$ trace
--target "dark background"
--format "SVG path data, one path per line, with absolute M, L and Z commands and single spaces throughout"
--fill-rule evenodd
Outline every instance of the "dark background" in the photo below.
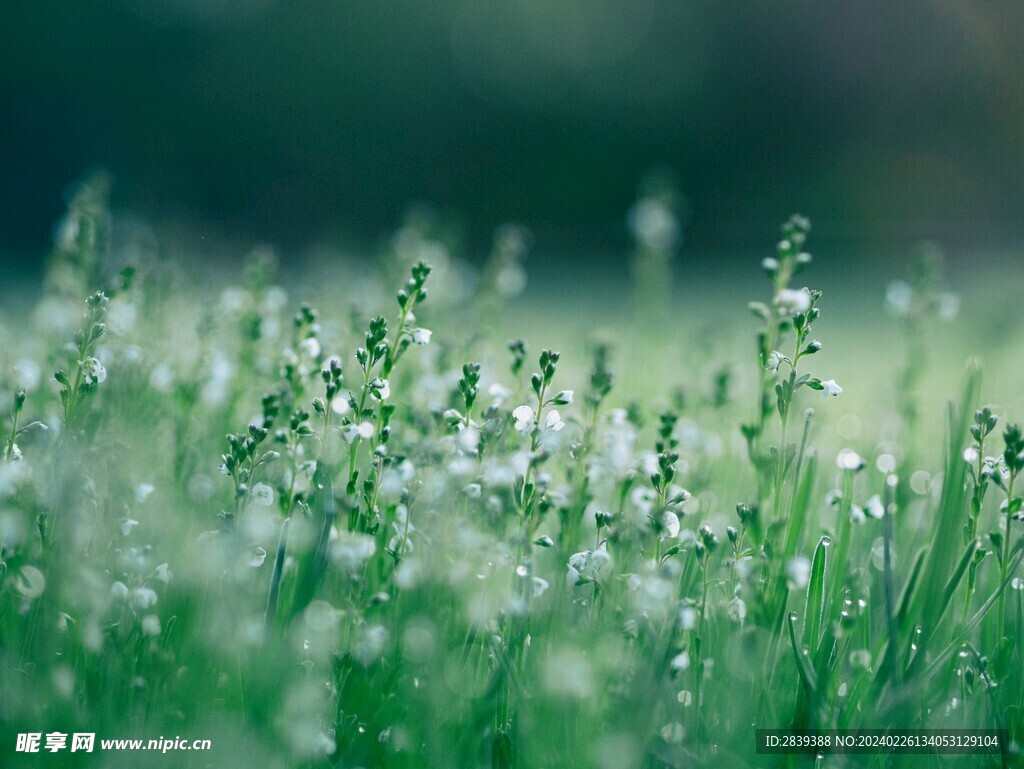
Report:
M 538 251 L 613 260 L 629 243 L 623 217 L 647 168 L 658 164 L 673 168 L 689 204 L 685 248 L 726 254 L 770 245 L 777 223 L 796 209 L 815 219 L 817 244 L 869 253 L 900 253 L 919 237 L 936 237 L 954 250 L 1015 245 L 1024 233 L 1024 3 L 917 0 L 910 2 L 679 2 L 675 0 L 435 0 L 431 2 L 235 0 L 10 0 L 4 3 L 0 60 L 0 257 L 10 265 L 34 266 L 48 248 L 68 184 L 96 165 L 111 171 L 116 208 L 246 242 L 271 241 L 287 252 L 317 241 L 364 244 L 396 225 L 410 202 L 427 201 L 459 217 L 470 253 L 485 250 L 495 225 L 515 219 L 535 230 Z

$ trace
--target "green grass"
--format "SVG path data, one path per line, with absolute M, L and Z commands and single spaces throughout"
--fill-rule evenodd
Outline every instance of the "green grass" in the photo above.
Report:
M 936 261 L 927 257 L 885 314 L 884 285 L 830 279 L 836 288 L 803 293 L 807 222 L 791 219 L 758 293 L 740 299 L 733 288 L 671 288 L 671 237 L 638 225 L 633 287 L 601 288 L 617 305 L 585 300 L 587 278 L 515 298 L 526 241 L 517 230 L 504 229 L 474 283 L 424 226 L 406 226 L 368 274 L 341 262 L 320 273 L 290 274 L 257 253 L 234 285 L 198 279 L 172 260 L 119 269 L 102 193 L 85 184 L 71 204 L 36 311 L 18 315 L 6 304 L 0 351 L 6 420 L 0 469 L 0 756 L 3 766 L 564 767 L 805 766 L 809 758 L 755 755 L 755 728 L 998 728 L 1010 730 L 1014 764 L 1023 738 L 1019 488 L 1024 446 L 1003 406 L 981 412 L 983 401 L 1017 405 L 1014 317 L 992 335 L 986 321 L 1007 301 L 997 288 L 966 285 L 958 320 L 941 318 L 949 304 Z M 54 731 L 120 737 L 211 739 L 211 752 L 35 755 L 14 752 L 17 733 Z M 910 758 L 908 765 L 1000 766 L 999 756 Z M 886 766 L 891 759 L 827 757 L 820 764 Z

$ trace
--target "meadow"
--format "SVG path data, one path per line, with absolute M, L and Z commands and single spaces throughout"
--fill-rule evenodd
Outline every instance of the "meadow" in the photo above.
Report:
M 765 235 L 765 252 L 716 288 L 672 281 L 679 226 L 666 199 L 643 197 L 628 215 L 634 238 L 630 283 L 591 284 L 586 274 L 533 271 L 528 231 L 505 225 L 483 267 L 470 268 L 422 215 L 408 219 L 372 260 L 329 260 L 294 273 L 260 247 L 237 274 L 186 260 L 149 257 L 114 235 L 103 183 L 80 184 L 57 234 L 43 286 L 0 302 L 0 762 L 4 766 L 389 767 L 1016 766 L 1024 734 L 1022 473 L 1019 300 L 1012 292 L 1013 262 L 963 278 L 927 247 L 892 270 L 859 271 L 855 263 L 817 270 L 812 223 L 796 215 Z M 755 729 L 980 728 L 1007 730 L 1001 748 L 970 756 L 757 755 Z M 96 751 L 16 751 L 17 733 L 96 733 Z M 100 738 L 210 739 L 209 751 L 102 751 Z

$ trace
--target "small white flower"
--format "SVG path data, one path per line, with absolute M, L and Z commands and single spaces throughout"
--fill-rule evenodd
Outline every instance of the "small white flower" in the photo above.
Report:
M 156 603 L 158 599 L 156 592 L 149 588 L 142 587 L 132 590 L 129 596 L 129 601 L 132 607 L 137 611 L 145 610 Z
M 139 522 L 133 519 L 125 519 L 121 522 L 120 529 L 123 536 L 128 536 Z
M 603 572 L 611 566 L 611 558 L 605 543 L 603 543 L 594 551 L 585 550 L 574 554 L 570 557 L 568 565 L 567 581 L 570 587 L 587 582 L 598 582 Z
M 532 577 L 533 589 L 533 595 L 535 598 L 541 596 L 549 587 L 549 583 L 543 578 L 534 576 Z
M 690 664 L 690 657 L 687 651 L 682 651 L 673 658 L 671 664 L 672 667 L 678 670 L 685 670 L 689 668 Z
M 432 331 L 425 328 L 417 328 L 412 331 L 412 339 L 413 343 L 419 346 L 425 346 L 429 344 L 432 336 Z
M 309 337 L 303 340 L 298 344 L 300 352 L 310 358 L 316 359 L 321 354 L 321 347 L 320 343 L 316 337 Z
M 782 353 L 776 350 L 771 352 L 768 357 L 765 366 L 766 369 L 772 372 L 777 372 L 782 363 L 787 360 L 787 357 Z
M 385 400 L 389 398 L 391 393 L 389 380 L 376 378 L 370 382 L 371 393 L 380 400 Z
M 144 634 L 151 636 L 156 636 L 160 634 L 161 630 L 161 625 L 158 617 L 154 615 L 146 615 L 141 622 L 141 628 Z
M 111 586 L 110 594 L 114 600 L 123 601 L 127 599 L 129 594 L 129 589 L 123 582 L 115 581 Z
M 767 257 L 762 260 L 761 267 L 767 271 L 776 271 L 780 267 L 778 260 L 771 257 Z
M 533 409 L 526 405 L 522 405 L 513 410 L 512 415 L 515 422 L 515 430 L 522 432 L 528 432 L 532 430 L 535 424 L 536 415 Z
M 875 494 L 865 503 L 865 510 L 868 515 L 875 519 L 880 519 L 884 517 L 885 513 L 885 508 L 880 496 L 881 495 Z
M 786 567 L 787 579 L 788 584 L 791 590 L 800 590 L 808 586 L 811 569 L 811 561 L 805 556 L 797 556 L 789 561 Z
M 136 487 L 135 493 L 136 501 L 142 503 L 147 500 L 154 490 L 154 484 L 142 483 Z
M 173 574 L 169 568 L 169 563 L 163 563 L 154 568 L 153 577 L 161 582 L 168 583 L 173 578 Z
M 267 551 L 262 546 L 255 546 L 250 554 L 249 562 L 249 566 L 253 568 L 259 568 L 265 562 L 267 555 Z
M 866 522 L 867 518 L 864 509 L 855 504 L 851 506 L 850 517 L 851 524 L 860 525 Z
M 568 405 L 573 403 L 574 394 L 574 390 L 562 390 L 557 393 L 554 398 L 554 402 L 560 405 Z
M 840 470 L 856 471 L 864 467 L 865 463 L 862 457 L 855 451 L 851 449 L 842 449 L 837 456 L 836 463 Z
M 964 450 L 962 455 L 965 462 L 972 465 L 976 463 L 979 457 L 979 453 L 977 448 L 973 446 L 969 446 Z
M 501 406 L 506 400 L 512 396 L 513 392 L 499 383 L 492 383 L 487 390 L 488 394 L 493 400 L 494 406 Z
M 104 382 L 107 376 L 106 370 L 97 358 L 93 357 L 88 357 L 83 361 L 78 362 L 82 372 L 85 384 L 96 384 Z
M 561 418 L 557 410 L 553 409 L 547 413 L 545 420 L 545 429 L 556 432 L 561 430 L 565 425 L 564 421 Z
M 909 313 L 913 299 L 913 290 L 909 284 L 903 281 L 895 281 L 890 283 L 886 290 L 886 304 L 890 314 L 898 317 L 903 316 Z
M 843 388 L 836 383 L 835 380 L 826 380 L 822 382 L 822 391 L 825 398 L 837 396 L 843 392 Z
M 662 516 L 662 538 L 673 539 L 679 536 L 680 529 L 680 524 L 678 516 L 673 512 L 669 511 L 665 511 Z
M 356 427 L 356 431 L 358 436 L 363 439 L 368 439 L 372 438 L 376 430 L 375 426 L 369 421 L 360 422 Z
M 774 303 L 781 313 L 785 315 L 796 315 L 805 312 L 810 309 L 811 303 L 811 295 L 807 288 L 799 289 L 787 289 L 780 290 L 774 299 Z
M 685 606 L 679 609 L 679 624 L 681 629 L 685 631 L 692 630 L 696 627 L 698 618 L 698 613 L 693 607 Z
M 274 501 L 274 491 L 270 486 L 264 483 L 257 483 L 252 487 L 251 492 L 253 500 L 256 505 L 264 507 L 271 506 Z

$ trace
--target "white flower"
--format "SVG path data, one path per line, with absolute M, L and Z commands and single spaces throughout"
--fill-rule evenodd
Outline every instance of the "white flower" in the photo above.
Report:
M 260 506 L 266 507 L 272 505 L 274 501 L 274 491 L 270 486 L 264 483 L 257 483 L 252 487 L 251 492 L 254 503 Z
M 391 393 L 389 381 L 385 379 L 376 378 L 370 382 L 371 393 L 380 400 L 385 400 L 389 398 Z
M 678 516 L 673 512 L 669 511 L 665 511 L 662 516 L 662 538 L 672 539 L 678 537 L 680 530 L 680 524 Z
M 866 522 L 867 518 L 864 509 L 859 506 L 854 504 L 855 505 L 851 505 L 850 518 L 851 523 L 855 525 L 860 525 Z
M 430 343 L 432 332 L 431 330 L 424 328 L 416 328 L 411 333 L 413 343 L 419 346 L 424 346 Z
M 534 576 L 532 577 L 533 589 L 533 595 L 535 598 L 541 596 L 549 587 L 549 583 L 543 578 Z
M 93 357 L 88 357 L 83 361 L 78 362 L 82 372 L 84 380 L 86 384 L 97 384 L 105 381 L 107 374 L 106 370 L 97 358 Z
M 160 363 L 152 369 L 149 381 L 152 388 L 163 393 L 169 393 L 175 381 L 174 374 L 170 366 L 166 363 Z
M 249 562 L 249 566 L 253 568 L 259 568 L 264 563 L 267 556 L 267 551 L 262 546 L 255 546 L 250 554 Z
M 787 360 L 787 357 L 782 353 L 778 351 L 772 351 L 768 357 L 765 366 L 766 369 L 773 372 L 777 372 L 783 361 Z
M 141 622 L 141 628 L 144 634 L 151 636 L 156 636 L 160 634 L 161 630 L 161 625 L 158 617 L 154 615 L 146 615 Z
M 111 592 L 110 590 L 111 597 L 115 600 L 123 601 L 127 599 L 129 594 L 129 589 L 123 582 L 115 581 L 111 586 Z
M 785 315 L 796 315 L 805 312 L 810 309 L 811 303 L 811 296 L 809 290 L 805 288 L 801 289 L 787 289 L 780 290 L 774 299 L 774 303 L 781 313 Z
M 688 606 L 680 607 L 679 614 L 679 624 L 681 629 L 685 631 L 691 630 L 696 627 L 698 616 L 697 611 L 693 608 Z
M 979 455 L 977 448 L 973 446 L 969 446 L 964 450 L 962 455 L 965 462 L 972 465 L 977 462 Z
M 606 544 L 602 543 L 600 547 L 593 551 L 588 550 L 576 553 L 570 557 L 568 565 L 567 581 L 570 587 L 589 582 L 598 582 L 603 572 L 611 566 L 611 558 L 607 550 Z
M 841 470 L 855 471 L 864 467 L 865 462 L 859 454 L 851 449 L 842 449 L 837 456 L 836 463 Z
M 560 405 L 567 405 L 572 404 L 574 396 L 574 390 L 562 390 L 557 393 L 554 398 L 554 402 Z
M 145 502 L 155 489 L 154 484 L 142 483 L 137 486 L 135 491 L 136 501 L 140 503 Z
M 826 380 L 821 382 L 822 386 L 822 391 L 825 398 L 833 396 L 837 396 L 843 392 L 843 388 L 836 383 L 835 380 Z
M 671 664 L 672 667 L 679 670 L 686 670 L 690 665 L 690 656 L 686 651 L 682 651 L 673 658 Z
M 644 197 L 637 201 L 629 211 L 628 222 L 633 235 L 640 244 L 647 248 L 658 251 L 665 251 L 671 249 L 678 243 L 681 233 L 681 229 L 678 219 L 666 203 L 657 197 Z
M 868 515 L 875 519 L 880 519 L 884 517 L 885 511 L 884 505 L 879 495 L 875 494 L 865 503 L 865 510 Z
M 564 421 L 561 418 L 557 410 L 552 409 L 546 416 L 545 421 L 545 429 L 556 432 L 561 430 L 565 425 Z
M 886 290 L 886 303 L 890 314 L 899 317 L 908 314 L 910 310 L 913 297 L 913 290 L 910 285 L 903 281 L 895 281 L 890 283 Z
M 142 587 L 132 590 L 129 597 L 129 601 L 132 607 L 137 611 L 145 610 L 156 603 L 158 599 L 157 594 L 152 589 Z
M 121 522 L 120 529 L 123 536 L 128 536 L 134 528 L 134 527 L 138 525 L 138 521 L 133 519 L 125 519 Z
M 806 587 L 809 581 L 811 566 L 810 560 L 805 556 L 797 556 L 789 561 L 786 567 L 787 581 L 791 590 L 799 590 Z
M 154 568 L 153 577 L 161 582 L 168 583 L 173 578 L 173 574 L 169 568 L 169 563 L 163 563 Z
M 300 352 L 310 358 L 316 359 L 321 354 L 321 347 L 320 343 L 316 337 L 309 337 L 303 340 L 298 344 Z
M 512 415 L 515 422 L 515 430 L 522 432 L 528 432 L 532 430 L 535 424 L 536 415 L 533 409 L 526 405 L 522 405 L 513 410 Z

